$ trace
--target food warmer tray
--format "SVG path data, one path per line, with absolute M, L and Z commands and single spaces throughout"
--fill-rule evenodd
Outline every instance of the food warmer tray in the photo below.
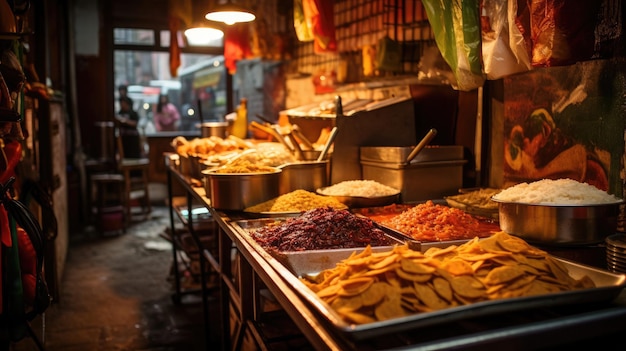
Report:
M 254 241 L 255 246 L 260 248 L 260 246 L 250 235 L 250 231 L 253 231 L 269 225 L 278 224 L 296 216 L 287 216 L 283 217 L 273 217 L 237 220 L 230 223 L 239 228 L 250 238 Z M 391 228 L 383 226 L 375 222 L 374 223 L 375 227 L 385 232 L 386 236 L 395 244 L 408 244 L 411 249 L 416 250 L 420 250 L 421 244 L 420 242 L 405 235 Z M 345 257 L 358 248 L 348 248 L 344 249 L 314 250 L 320 253 L 325 251 L 328 256 L 328 261 L 334 266 L 335 262 Z M 388 249 L 392 246 L 385 246 L 383 247 L 373 247 L 374 250 L 380 250 L 380 248 Z
M 336 252 L 320 265 L 319 252 L 288 252 L 284 254 L 287 266 L 259 246 L 244 228 L 247 224 L 240 222 L 232 222 L 233 229 L 242 234 L 287 282 L 305 300 L 339 332 L 351 339 L 357 341 L 406 331 L 423 327 L 427 327 L 469 319 L 534 309 L 605 302 L 609 302 L 617 298 L 626 285 L 626 275 L 613 273 L 553 256 L 551 258 L 563 263 L 575 279 L 587 274 L 595 284 L 595 288 L 524 297 L 512 298 L 481 302 L 430 312 L 419 313 L 414 315 L 357 325 L 347 323 L 325 302 L 321 299 L 298 278 L 317 274 L 321 267 L 332 267 L 340 260 L 346 258 L 357 249 L 342 250 L 344 253 Z M 434 243 L 420 243 L 421 251 L 425 251 L 432 246 L 440 247 L 453 244 L 449 242 L 438 242 Z

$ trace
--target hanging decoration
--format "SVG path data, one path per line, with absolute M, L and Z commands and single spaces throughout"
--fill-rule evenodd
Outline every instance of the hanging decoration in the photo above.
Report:
M 314 50 L 315 54 L 332 53 L 337 53 L 337 48 L 336 31 L 334 21 L 334 1 L 330 0 L 302 0 L 302 8 L 307 28 L 302 28 L 300 30 L 306 38 L 307 29 L 313 34 Z M 294 26 L 296 19 L 294 16 Z M 301 28 L 304 24 L 300 24 Z

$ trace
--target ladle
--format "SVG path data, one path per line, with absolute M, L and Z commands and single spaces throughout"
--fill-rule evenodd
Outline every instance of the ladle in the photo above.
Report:
M 431 128 L 428 132 L 422 139 L 413 149 L 408 156 L 405 162 L 405 165 L 407 165 L 420 153 L 423 148 L 429 144 L 432 139 L 436 136 L 437 132 L 436 128 Z
M 332 144 L 337 133 L 337 126 L 333 127 L 327 140 L 320 154 L 317 159 L 318 163 L 325 159 L 326 156 L 331 145 Z

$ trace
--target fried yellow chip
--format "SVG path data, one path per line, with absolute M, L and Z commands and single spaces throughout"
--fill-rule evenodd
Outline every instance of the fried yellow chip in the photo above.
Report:
M 403 259 L 400 261 L 402 270 L 408 273 L 423 274 L 427 274 L 435 272 L 435 268 L 431 266 L 422 263 L 416 262 L 410 259 Z
M 494 258 L 500 256 L 504 255 L 508 255 L 509 254 L 499 253 L 487 252 L 483 253 L 479 253 L 463 252 L 458 255 L 458 257 L 467 261 L 482 261 Z
M 488 295 L 493 298 L 495 298 L 497 293 L 501 290 L 507 285 L 503 284 L 500 284 L 498 285 L 492 285 L 487 288 L 486 293 Z
M 557 292 L 562 291 L 554 285 L 537 279 L 531 283 L 529 288 L 526 292 L 527 297 L 528 296 L 539 295 Z
M 419 300 L 415 298 L 415 303 L 414 303 L 410 300 L 401 299 L 401 306 L 405 311 L 407 314 L 411 314 L 421 312 L 423 311 L 419 308 L 419 306 L 423 306 Z
M 395 288 L 401 288 L 402 285 L 400 280 L 398 278 L 397 274 L 393 271 L 386 271 L 383 275 L 383 281 L 387 282 L 390 285 Z
M 506 285 L 506 289 L 517 289 L 527 285 L 533 282 L 536 278 L 536 276 L 532 275 L 525 275 L 521 277 L 510 283 Z
M 454 293 L 462 297 L 468 298 L 472 299 L 481 297 L 487 295 L 483 285 L 480 281 L 473 277 L 466 275 L 461 276 L 453 277 L 450 282 L 452 289 Z
M 455 258 L 453 259 L 445 260 L 442 265 L 442 268 L 446 270 L 450 273 L 454 275 L 469 275 L 475 273 L 470 263 L 464 260 Z
M 426 306 L 434 310 L 442 309 L 449 306 L 448 302 L 440 297 L 436 292 L 429 284 L 419 283 L 415 283 L 414 287 L 418 297 Z
M 551 271 L 557 279 L 562 280 L 567 280 L 572 278 L 568 274 L 567 270 L 560 262 L 553 259 L 547 256 L 546 261 Z
M 525 271 L 518 266 L 514 265 L 506 265 L 504 266 L 496 267 L 490 271 L 484 279 L 485 284 L 492 285 L 496 285 L 506 283 L 521 277 L 525 274 Z
M 443 256 L 454 251 L 457 247 L 456 245 L 451 245 L 445 248 L 433 247 L 432 247 L 427 250 L 424 253 L 425 256 L 433 258 L 434 257 L 438 257 Z
M 433 286 L 438 295 L 442 297 L 444 299 L 449 303 L 453 300 L 453 294 L 452 289 L 448 280 L 445 279 L 440 277 L 434 277 L 432 283 L 433 281 Z
M 402 307 L 401 303 L 401 299 L 398 297 L 394 297 L 390 298 L 386 298 L 375 308 L 374 313 L 377 319 L 381 321 L 405 316 L 407 313 Z
M 366 290 L 374 283 L 374 279 L 370 277 L 361 277 L 359 278 L 351 278 L 347 280 L 340 281 L 338 284 L 340 288 L 337 292 L 338 295 L 343 296 L 352 296 L 360 294 Z
M 428 274 L 410 273 L 409 273 L 398 267 L 395 271 L 398 277 L 403 279 L 407 281 L 416 282 L 425 282 L 429 281 L 432 277 L 432 274 L 426 273 Z
M 485 262 L 484 260 L 478 260 L 471 263 L 471 265 L 472 269 L 475 274 L 479 271 Z
M 396 254 L 397 253 L 393 253 L 385 257 L 381 260 L 375 263 L 369 263 L 368 267 L 373 270 L 382 269 L 394 263 L 399 259 L 400 255 Z
M 373 277 L 381 275 L 388 271 L 394 271 L 400 267 L 400 263 L 399 262 L 395 262 L 392 264 L 379 269 L 370 269 L 364 272 L 364 275 Z
M 506 250 L 514 253 L 525 252 L 529 250 L 529 245 L 524 241 L 513 237 L 509 237 L 509 238 L 498 240 L 498 244 L 504 249 Z
M 527 265 L 536 269 L 543 272 L 550 272 L 550 268 L 548 264 L 545 259 L 546 258 L 528 258 L 527 256 L 526 263 Z
M 332 308 L 338 311 L 355 311 L 363 306 L 362 300 L 358 294 L 357 296 L 343 297 L 338 297 L 330 304 Z
M 372 306 L 378 303 L 386 296 L 388 292 L 391 287 L 387 284 L 383 282 L 375 282 L 361 293 L 361 298 L 363 306 Z
M 330 285 L 317 292 L 317 295 L 322 298 L 329 297 L 335 295 L 337 295 L 338 292 L 341 288 L 341 286 L 334 284 L 335 285 Z

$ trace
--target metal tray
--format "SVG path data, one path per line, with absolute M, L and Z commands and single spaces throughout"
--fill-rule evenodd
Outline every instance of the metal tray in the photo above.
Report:
M 615 299 L 626 285 L 626 275 L 613 273 L 552 256 L 552 258 L 563 263 L 575 279 L 587 274 L 596 284 L 596 288 L 571 291 L 526 297 L 504 299 L 482 302 L 430 312 L 420 313 L 414 315 L 366 324 L 356 325 L 348 323 L 325 302 L 300 281 L 299 277 L 318 273 L 322 265 L 318 262 L 314 252 L 305 253 L 287 253 L 286 257 L 289 267 L 281 263 L 270 255 L 266 256 L 271 265 L 280 273 L 288 284 L 296 291 L 341 333 L 353 340 L 362 340 L 416 329 L 454 322 L 466 319 L 504 314 L 538 308 L 548 308 L 567 305 L 577 305 L 591 303 L 609 302 Z M 322 266 L 333 265 L 337 262 L 324 261 Z M 349 256 L 348 252 L 343 258 L 334 255 L 333 259 L 340 260 Z M 422 243 L 422 250 L 426 249 L 432 245 Z M 451 243 L 431 243 L 438 246 Z M 307 263 L 306 255 L 311 259 Z
M 414 146 L 397 147 L 385 146 L 378 146 L 374 147 L 370 146 L 360 147 L 360 161 L 369 161 L 377 163 L 387 163 L 404 164 L 413 150 Z M 463 146 L 457 145 L 426 145 L 410 163 L 414 163 L 440 161 L 464 160 Z
M 259 212 L 249 211 L 244 210 L 243 213 L 247 216 L 253 218 L 275 218 L 280 219 L 278 218 L 294 217 L 299 215 L 304 211 L 289 211 L 281 212 L 263 211 Z
M 302 282 L 299 277 L 316 274 L 323 269 L 331 268 L 354 252 L 360 252 L 363 248 L 335 250 L 319 250 L 299 252 L 286 252 L 277 257 L 265 250 L 249 235 L 248 230 L 265 225 L 278 219 L 245 220 L 229 222 L 231 229 L 241 235 L 283 278 L 292 288 L 340 333 L 353 340 L 362 340 L 423 327 L 435 326 L 471 318 L 483 317 L 541 308 L 548 308 L 567 305 L 576 305 L 592 303 L 609 302 L 617 298 L 626 285 L 626 275 L 615 273 L 552 256 L 552 258 L 563 263 L 574 278 L 578 278 L 587 274 L 595 283 L 596 288 L 525 297 L 504 299 L 482 302 L 430 312 L 421 313 L 409 316 L 360 325 L 349 324 L 337 313 Z M 419 243 L 419 248 L 413 247 L 411 249 L 425 251 L 432 246 L 441 247 L 463 244 L 466 240 L 445 242 Z
M 230 222 L 232 226 L 240 228 L 245 235 L 251 239 L 259 249 L 260 245 L 250 236 L 250 232 L 269 225 L 277 224 L 295 216 L 288 217 L 273 217 L 238 220 Z M 390 228 L 386 227 L 374 222 L 374 225 L 385 233 L 392 243 L 402 245 L 406 243 L 413 250 L 421 250 L 421 243 L 405 235 Z M 325 261 L 333 265 L 325 267 L 332 267 L 339 259 L 347 257 L 356 249 L 363 249 L 363 247 L 357 248 L 334 249 L 322 250 L 308 250 L 304 252 L 311 253 L 306 257 L 312 257 L 312 255 L 324 253 L 328 257 L 317 261 Z M 388 249 L 392 246 L 384 246 L 380 247 L 373 247 L 373 249 L 386 248 Z M 282 258 L 287 253 L 279 253 Z

